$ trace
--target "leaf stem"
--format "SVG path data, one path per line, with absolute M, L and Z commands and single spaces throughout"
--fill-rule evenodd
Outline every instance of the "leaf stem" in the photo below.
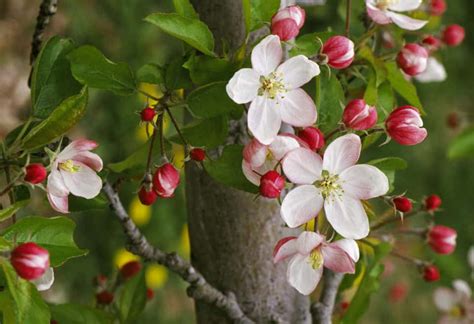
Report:
M 187 155 L 188 147 L 189 146 L 187 141 L 182 133 L 178 124 L 176 120 L 169 109 L 168 106 L 163 107 L 169 116 L 177 132 L 185 147 L 185 155 Z

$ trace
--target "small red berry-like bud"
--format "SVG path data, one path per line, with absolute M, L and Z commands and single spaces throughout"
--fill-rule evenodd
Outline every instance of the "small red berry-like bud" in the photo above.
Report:
M 428 59 L 429 54 L 425 48 L 415 43 L 409 43 L 404 46 L 398 54 L 397 59 L 398 66 L 409 76 L 414 76 L 426 70 Z
M 436 266 L 432 265 L 425 265 L 423 269 L 423 279 L 428 282 L 432 282 L 436 281 L 440 279 L 440 274 L 439 270 Z
M 300 7 L 296 5 L 292 5 L 281 9 L 272 17 L 271 24 L 271 33 L 275 35 L 279 36 L 280 40 L 285 41 L 295 38 L 299 33 L 300 30 L 303 26 L 305 19 L 305 11 Z
M 129 261 L 129 262 L 123 265 L 120 269 L 120 273 L 123 279 L 129 279 L 131 278 L 139 273 L 142 267 L 141 263 L 138 261 Z
M 156 113 L 155 109 L 154 109 L 150 107 L 147 107 L 143 109 L 140 114 L 141 116 L 141 120 L 145 122 L 149 122 L 153 121 L 153 120 L 157 113 Z
M 347 311 L 348 307 L 349 309 L 350 303 L 346 301 L 342 301 L 340 304 L 341 309 L 343 312 Z
M 47 171 L 45 167 L 42 164 L 38 163 L 33 163 L 28 165 L 25 169 L 26 173 L 24 179 L 24 181 L 28 182 L 32 184 L 37 184 L 42 182 L 46 179 L 47 175 Z
M 449 46 L 456 46 L 460 45 L 463 41 L 465 36 L 465 31 L 463 27 L 459 25 L 455 24 L 454 24 L 445 28 L 443 32 L 443 34 L 442 39 L 445 44 Z
M 153 299 L 155 294 L 154 295 L 154 291 L 150 288 L 147 288 L 146 293 L 147 300 L 149 301 Z
M 455 250 L 456 246 L 456 240 L 457 234 L 456 230 L 446 226 L 440 225 L 434 225 L 428 232 L 427 237 L 428 243 L 432 249 L 434 251 L 439 254 L 451 254 Z
M 389 298 L 392 303 L 394 303 L 402 301 L 407 296 L 408 290 L 408 286 L 406 283 L 402 282 L 396 282 L 390 289 L 389 294 Z
M 412 209 L 412 202 L 407 198 L 403 196 L 401 196 L 393 199 L 393 203 L 394 203 L 396 209 L 401 212 L 406 213 L 411 211 Z
M 98 304 L 104 305 L 108 305 L 112 303 L 114 299 L 114 297 L 113 293 L 104 290 L 104 291 L 101 292 L 96 294 L 96 300 Z
M 169 198 L 173 196 L 175 190 L 180 182 L 180 178 L 179 171 L 170 163 L 166 163 L 156 169 L 153 179 L 153 189 L 158 196 L 164 198 Z
M 195 161 L 199 162 L 203 161 L 206 157 L 206 153 L 204 149 L 200 148 L 193 148 L 190 152 L 190 158 Z
M 442 16 L 447 9 L 447 5 L 445 1 L 446 0 L 431 0 L 429 10 L 430 8 L 430 11 L 431 15 L 436 16 Z
M 422 40 L 422 44 L 427 50 L 427 51 L 431 53 L 439 49 L 441 45 L 441 40 L 438 38 L 432 35 L 428 35 Z
M 102 287 L 106 285 L 108 280 L 107 276 L 103 275 L 104 274 L 100 274 L 95 277 L 94 277 L 93 281 L 93 285 L 100 287 Z
M 354 58 L 354 44 L 349 38 L 342 36 L 333 36 L 328 39 L 323 45 L 321 53 L 326 55 L 328 58 L 328 65 L 336 69 L 343 69 L 348 67 L 352 62 Z
M 50 324 L 58 324 L 60 323 L 56 320 L 52 319 L 50 320 Z
M 436 211 L 440 206 L 442 202 L 441 198 L 438 195 L 434 194 L 433 194 L 425 198 L 425 210 L 432 212 Z
M 446 118 L 446 123 L 448 127 L 454 130 L 458 128 L 459 128 L 461 119 L 458 113 L 454 111 L 454 112 L 449 113 Z
M 423 122 L 417 108 L 410 106 L 402 106 L 392 111 L 385 123 L 387 134 L 397 142 L 402 145 L 415 145 L 420 143 L 427 137 L 427 130 L 421 126 L 423 126 Z
M 37 279 L 42 276 L 49 267 L 50 263 L 49 258 L 49 252 L 45 249 L 32 242 L 28 242 L 19 245 L 12 251 L 10 259 L 12 265 L 20 277 L 27 280 L 32 280 Z
M 158 196 L 157 195 L 154 190 L 147 191 L 146 186 L 142 186 L 138 194 L 139 199 L 142 204 L 148 206 L 152 205 L 156 200 Z
M 356 130 L 366 130 L 372 128 L 376 124 L 377 120 L 377 112 L 375 107 L 367 105 L 363 99 L 356 99 L 349 102 L 345 108 L 343 114 L 342 119 L 346 127 Z
M 281 191 L 285 186 L 285 179 L 278 172 L 271 170 L 266 173 L 261 177 L 260 182 L 260 193 L 263 197 L 270 198 L 276 198 L 280 196 Z
M 308 145 L 309 149 L 313 150 L 314 151 L 318 150 L 325 146 L 325 142 L 324 135 L 319 128 L 313 127 L 306 127 L 298 133 L 298 137 L 304 142 Z

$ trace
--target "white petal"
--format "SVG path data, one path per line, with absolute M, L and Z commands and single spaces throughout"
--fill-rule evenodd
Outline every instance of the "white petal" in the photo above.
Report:
M 423 0 L 399 0 L 397 1 L 393 1 L 389 2 L 388 8 L 391 10 L 396 11 L 411 11 L 416 9 L 421 5 L 422 1 Z
M 359 248 L 355 240 L 349 239 L 340 239 L 330 244 L 338 246 L 342 249 L 351 257 L 354 262 L 356 262 L 359 260 L 360 254 Z
M 269 35 L 263 39 L 260 43 L 255 46 L 252 52 L 251 56 L 251 60 L 253 69 L 261 75 L 266 76 L 272 72 L 274 72 L 280 63 L 282 59 L 283 53 L 279 37 L 275 35 Z
M 227 84 L 226 89 L 228 96 L 235 102 L 239 104 L 247 103 L 255 99 L 257 96 L 260 85 L 259 76 L 257 72 L 252 69 L 248 68 L 244 68 L 236 72 Z
M 313 269 L 313 268 L 308 257 L 301 255 L 295 255 L 291 260 L 288 265 L 287 274 L 287 279 L 291 286 L 292 286 L 302 294 L 307 295 L 311 294 L 317 286 L 321 278 L 323 270 L 323 266 L 317 269 Z
M 88 151 L 83 151 L 79 153 L 72 157 L 72 160 L 81 162 L 86 165 L 88 166 L 97 172 L 101 171 L 103 167 L 103 162 L 99 155 L 96 154 Z
M 421 20 L 415 19 L 405 15 L 392 12 L 388 11 L 387 14 L 392 20 L 393 22 L 401 28 L 407 30 L 418 30 L 422 28 L 426 25 L 428 21 Z
M 467 258 L 468 262 L 469 266 L 470 264 L 471 269 L 473 269 L 474 271 L 474 246 L 471 246 L 469 249 Z
M 447 73 L 443 65 L 437 60 L 433 57 L 429 57 L 427 62 L 427 66 L 425 70 L 421 73 L 415 76 L 415 79 L 420 82 L 424 83 L 433 82 L 440 82 L 444 81 L 447 77 Z
M 472 291 L 469 285 L 466 281 L 459 279 L 455 280 L 454 280 L 452 284 L 456 292 L 460 297 L 460 298 L 464 300 L 468 300 L 471 298 L 472 292 Z
M 441 287 L 436 289 L 433 295 L 433 299 L 435 304 L 438 309 L 444 312 L 448 312 L 452 310 L 454 306 L 456 306 L 460 301 L 459 296 L 457 296 L 455 292 L 451 289 L 445 287 Z
M 242 170 L 244 175 L 247 179 L 249 181 L 253 184 L 257 186 L 261 185 L 260 184 L 260 175 L 253 171 L 253 170 L 249 163 L 244 160 L 242 160 Z
M 345 169 L 349 167 L 354 165 L 358 160 L 360 155 L 361 147 L 361 142 L 359 136 L 352 134 L 348 134 L 338 138 L 329 144 L 324 154 L 323 161 L 323 169 L 328 171 L 332 174 L 339 174 Z
M 282 135 L 278 135 L 273 142 L 269 145 L 269 149 L 271 153 L 276 160 L 280 160 L 289 152 L 299 147 L 299 143 L 298 142 L 295 138 L 288 136 Z
M 324 267 L 325 267 L 335 272 L 344 273 L 355 273 L 355 265 L 354 261 L 349 254 L 345 252 L 342 248 L 334 244 L 329 244 L 327 245 L 322 245 L 321 252 L 323 256 L 324 263 Z
M 53 165 L 53 169 L 50 173 L 48 177 L 47 184 L 47 190 L 50 194 L 61 197 L 69 195 L 69 191 L 65 185 L 61 174 Z
M 387 176 L 377 168 L 373 166 L 364 164 L 352 166 L 346 169 L 340 174 L 340 178 L 344 192 L 352 197 L 357 199 L 366 200 L 386 194 L 389 188 L 389 184 Z
M 367 236 L 369 232 L 369 223 L 368 218 L 362 204 L 359 200 L 353 198 L 348 195 L 344 194 L 343 195 L 330 197 L 324 201 L 324 207 L 327 219 L 337 233 L 338 233 L 345 238 L 357 239 L 361 239 Z
M 38 291 L 42 291 L 47 290 L 51 287 L 54 282 L 54 272 L 53 268 L 49 267 L 42 276 L 37 279 L 33 280 L 32 281 L 32 282 L 36 287 Z
M 280 211 L 282 218 L 289 227 L 294 228 L 306 223 L 317 216 L 323 205 L 323 199 L 317 188 L 312 185 L 304 185 L 295 188 L 286 195 L 282 203 Z
M 387 11 L 383 11 L 379 9 L 374 5 L 367 2 L 367 14 L 375 23 L 383 25 L 391 23 L 391 19 L 387 16 Z
M 282 163 L 283 171 L 290 181 L 296 184 L 311 184 L 320 178 L 322 169 L 322 159 L 318 154 L 306 148 L 296 148 L 287 154 Z
M 96 197 L 100 193 L 102 186 L 102 181 L 100 177 L 90 168 L 84 164 L 75 161 L 74 164 L 78 166 L 79 170 L 75 172 L 70 172 L 62 170 L 60 171 L 66 186 L 70 191 L 73 195 L 89 199 Z
M 322 235 L 314 232 L 307 231 L 303 231 L 298 237 L 296 241 L 296 247 L 299 253 L 303 255 L 309 255 L 313 249 L 314 249 L 320 245 L 325 239 L 326 238 Z
M 282 78 L 286 89 L 294 89 L 299 88 L 303 85 L 307 83 L 313 78 L 318 75 L 319 75 L 320 71 L 318 64 L 310 60 L 304 55 L 299 55 L 289 59 L 283 63 L 278 67 L 276 71 Z
M 285 259 L 297 253 L 297 250 L 296 237 L 287 237 L 278 241 L 273 253 L 273 262 L 276 263 Z
M 88 151 L 92 150 L 98 147 L 98 144 L 94 141 L 86 139 L 79 139 L 73 141 L 68 145 L 58 154 L 57 159 L 58 161 L 62 161 L 70 159 L 74 156 L 81 152 Z
M 279 102 L 279 107 L 278 107 L 281 111 L 281 118 L 284 122 L 297 127 L 304 127 L 312 125 L 316 122 L 317 116 L 316 105 L 312 99 L 304 90 L 300 89 L 294 89 L 284 94 Z
M 250 105 L 248 113 L 248 126 L 253 135 L 263 144 L 266 145 L 270 144 L 276 137 L 281 124 L 281 120 L 280 113 L 277 109 L 275 100 L 269 99 L 259 95 Z
M 55 196 L 48 192 L 47 197 L 50 204 L 53 209 L 59 212 L 64 214 L 69 213 L 68 206 L 68 196 Z

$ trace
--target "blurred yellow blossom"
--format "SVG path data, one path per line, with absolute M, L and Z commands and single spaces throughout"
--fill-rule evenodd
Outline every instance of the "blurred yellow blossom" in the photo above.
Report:
M 145 274 L 146 284 L 148 288 L 154 289 L 158 289 L 162 287 L 166 282 L 168 278 L 168 273 L 167 269 L 163 266 L 158 264 L 151 264 L 147 266 Z
M 131 261 L 136 261 L 140 260 L 140 256 L 135 255 L 123 248 L 117 251 L 114 258 L 114 264 L 119 268 L 123 266 L 125 264 Z
M 189 236 L 188 225 L 186 224 L 184 224 L 181 233 L 180 238 L 180 242 L 179 249 L 184 256 L 188 257 L 190 254 L 190 243 Z
M 135 196 L 132 200 L 129 207 L 129 214 L 131 218 L 137 226 L 141 226 L 145 225 L 150 221 L 152 213 L 152 207 L 150 206 L 146 206 L 142 204 L 137 196 Z

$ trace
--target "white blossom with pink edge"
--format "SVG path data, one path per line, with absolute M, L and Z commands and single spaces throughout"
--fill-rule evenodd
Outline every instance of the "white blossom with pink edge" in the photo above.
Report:
M 421 4 L 423 0 L 366 0 L 367 13 L 372 20 L 378 24 L 385 25 L 393 22 L 402 29 L 411 30 L 416 30 L 420 29 L 426 25 L 428 21 L 415 19 L 399 13 L 400 12 L 412 11 L 418 8 Z
M 445 287 L 441 287 L 436 289 L 433 295 L 433 299 L 436 306 L 443 315 L 438 321 L 438 324 L 465 324 L 474 322 L 474 301 L 471 299 L 472 295 L 472 291 L 469 285 L 466 281 L 457 279 L 452 282 L 453 289 Z
M 360 137 L 351 133 L 338 138 L 328 145 L 323 159 L 313 151 L 303 148 L 296 149 L 287 154 L 282 163 L 284 172 L 288 179 L 298 186 L 289 192 L 282 202 L 281 211 L 281 216 L 288 226 L 292 228 L 298 227 L 316 217 L 323 207 L 328 221 L 337 233 L 346 238 L 359 239 L 366 237 L 369 232 L 369 222 L 361 200 L 365 200 L 383 195 L 389 190 L 389 184 L 386 175 L 374 166 L 363 164 L 355 165 L 359 158 L 361 147 Z
M 297 237 L 287 237 L 280 240 L 275 247 L 273 254 L 273 258 L 274 264 L 290 257 L 290 259 L 287 270 L 287 279 L 290 284 L 302 294 L 307 295 L 311 294 L 317 286 L 321 278 L 323 271 L 323 266 L 335 272 L 344 273 L 355 273 L 355 264 L 359 258 L 359 249 L 356 242 L 350 239 L 344 239 L 328 243 L 323 235 L 314 232 L 304 231 Z
M 437 82 L 441 82 L 447 79 L 447 73 L 444 67 L 437 59 L 433 57 L 429 57 L 427 61 L 427 66 L 425 70 L 421 73 L 415 76 L 415 79 L 419 82 L 424 83 Z
M 244 68 L 236 72 L 226 86 L 227 93 L 232 100 L 239 104 L 250 103 L 248 114 L 248 126 L 253 135 L 263 144 L 268 145 L 274 140 L 280 128 L 282 121 L 290 125 L 298 127 L 305 127 L 314 124 L 317 118 L 316 106 L 311 97 L 300 87 L 320 73 L 319 65 L 302 55 L 295 56 L 280 64 L 283 57 L 283 53 L 279 37 L 275 35 L 268 35 L 253 50 L 251 56 L 252 68 Z
M 47 195 L 52 208 L 61 213 L 69 213 L 68 202 L 68 195 L 70 194 L 88 199 L 92 199 L 98 195 L 102 187 L 102 179 L 95 173 L 102 170 L 103 164 L 102 159 L 96 154 L 89 151 L 99 146 L 96 142 L 85 139 L 80 139 L 72 142 L 52 160 L 52 168 L 47 183 Z

